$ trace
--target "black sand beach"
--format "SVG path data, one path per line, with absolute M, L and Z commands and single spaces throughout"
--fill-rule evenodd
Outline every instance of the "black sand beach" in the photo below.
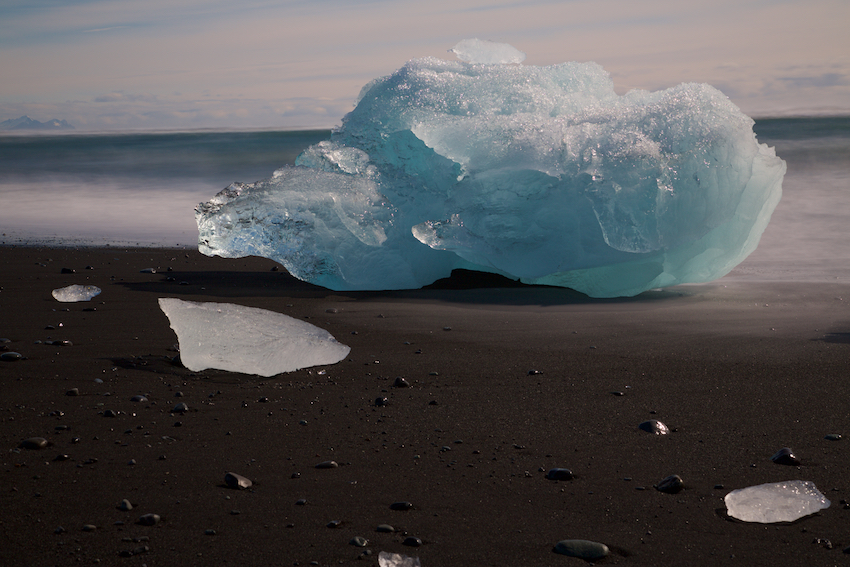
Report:
M 585 561 L 552 553 L 559 539 L 585 539 L 605 543 L 612 551 L 599 565 L 828 565 L 848 563 L 850 540 L 850 439 L 850 294 L 845 283 L 718 282 L 649 292 L 632 299 L 592 300 L 565 289 L 524 286 L 489 276 L 462 273 L 420 291 L 338 293 L 295 281 L 270 260 L 208 258 L 191 249 L 67 248 L 0 247 L 0 326 L 1 348 L 26 358 L 0 364 L 0 443 L 4 449 L 0 480 L 0 565 L 377 565 L 380 550 L 420 557 L 423 567 L 471 566 L 584 565 Z M 192 372 L 174 363 L 176 336 L 156 302 L 159 297 L 234 303 L 282 312 L 324 328 L 352 349 L 345 361 L 267 378 L 213 370 Z M 723 498 L 732 489 L 792 479 L 811 480 L 833 503 L 827 510 L 789 524 L 748 524 L 727 518 Z M 73 284 L 95 284 L 104 291 L 90 302 L 61 304 L 51 297 L 51 290 Z M 686 488 L 677 494 L 660 493 L 653 486 L 672 473 L 682 476 Z M 781 447 L 792 447 L 802 465 L 780 466 L 769 459 Z M 223 479 L 230 470 L 254 481 L 248 490 L 227 489 Z M 672 432 L 661 437 L 643 432 L 637 425 L 651 418 L 665 423 Z M 572 481 L 546 480 L 546 471 L 557 466 L 572 470 Z M 51 444 L 41 450 L 18 448 L 21 441 L 42 436 Z M 136 520 L 149 512 L 162 518 L 153 526 L 139 525 Z M 401 500 L 413 503 L 410 511 L 391 510 Z M 339 467 L 319 470 L 315 465 L 332 459 Z M 355 535 L 368 539 L 366 548 L 350 544 Z M 409 536 L 421 539 L 419 548 L 403 544 Z M 395 533 L 376 532 L 379 524 L 393 525 Z M 130 512 L 117 509 L 123 498 L 133 504 Z M 410 388 L 393 386 L 403 376 Z M 188 412 L 171 411 L 183 401 Z

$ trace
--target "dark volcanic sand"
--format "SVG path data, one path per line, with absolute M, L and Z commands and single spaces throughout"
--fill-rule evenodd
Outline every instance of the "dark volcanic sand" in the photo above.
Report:
M 0 363 L 0 564 L 5 565 L 340 565 L 376 565 L 379 550 L 419 556 L 424 567 L 583 565 L 584 561 L 551 552 L 558 540 L 576 538 L 605 542 L 613 551 L 600 565 L 829 565 L 850 563 L 850 513 L 840 501 L 850 499 L 850 439 L 825 441 L 827 433 L 850 434 L 850 295 L 846 284 L 717 283 L 645 293 L 634 299 L 590 300 L 569 290 L 518 286 L 500 278 L 460 274 L 429 289 L 403 292 L 331 292 L 293 280 L 268 259 L 212 259 L 188 250 L 63 249 L 0 246 L 0 336 L 12 340 L 0 346 L 25 355 L 26 360 Z M 213 370 L 195 373 L 171 363 L 176 337 L 156 302 L 159 297 L 235 303 L 278 311 L 323 327 L 353 350 L 341 363 L 265 378 Z M 830 508 L 789 525 L 747 524 L 727 519 L 722 496 L 734 488 L 792 479 L 811 480 L 833 502 Z M 50 290 L 75 283 L 98 285 L 104 292 L 90 302 L 63 304 L 52 299 Z M 800 468 L 773 464 L 769 456 L 787 445 L 803 460 Z M 681 475 L 687 488 L 674 496 L 652 488 L 671 473 Z M 253 480 L 252 490 L 226 489 L 223 477 L 229 470 Z M 647 419 L 660 419 L 673 432 L 655 437 L 636 427 Z M 46 437 L 53 445 L 43 450 L 16 449 L 23 438 Z M 577 477 L 570 481 L 546 481 L 545 470 L 568 467 Z M 367 538 L 371 556 L 357 560 L 364 549 L 348 544 L 355 535 Z M 163 518 L 154 526 L 136 525 L 138 517 L 152 512 Z M 144 546 L 148 552 L 123 559 L 118 553 Z M 411 501 L 412 511 L 390 510 L 396 501 Z M 425 542 L 416 549 L 401 544 L 408 535 Z M 71 346 L 36 345 L 36 341 L 70 340 Z M 316 463 L 337 460 L 339 468 L 316 469 Z M 184 415 L 170 413 L 180 401 L 191 409 Z M 395 525 L 398 533 L 376 533 L 376 526 Z M 123 498 L 134 504 L 131 512 L 116 509 Z M 392 387 L 400 375 L 413 387 Z M 130 401 L 143 393 L 149 402 Z

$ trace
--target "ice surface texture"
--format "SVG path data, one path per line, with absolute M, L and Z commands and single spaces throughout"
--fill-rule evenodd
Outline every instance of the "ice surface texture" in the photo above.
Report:
M 195 372 L 210 368 L 267 376 L 318 365 L 335 364 L 346 357 L 351 348 L 340 343 L 327 331 L 303 321 L 275 312 L 232 304 L 191 302 L 173 298 L 159 298 L 159 304 L 177 335 L 180 349 L 180 358 L 185 367 Z
M 794 480 L 784 482 L 759 485 L 733 491 L 726 495 L 725 499 L 728 515 L 737 519 L 748 522 L 770 523 L 779 522 L 791 522 L 830 506 L 830 502 L 811 481 Z
M 418 557 L 410 557 L 399 554 L 381 551 L 378 557 L 378 561 L 379 567 L 422 567 Z
M 227 257 L 257 255 L 275 259 L 300 279 L 337 290 L 419 288 L 461 267 L 499 273 L 526 282 L 570 287 L 596 297 L 631 296 L 648 289 L 688 282 L 706 282 L 724 275 L 754 250 L 780 197 L 785 164 L 772 149 L 757 143 L 750 120 L 722 93 L 706 84 L 685 84 L 659 92 L 633 90 L 619 97 L 607 72 L 595 63 L 566 63 L 544 67 L 508 64 L 484 64 L 428 58 L 412 60 L 391 75 L 376 79 L 363 88 L 357 105 L 328 140 L 306 149 L 293 166 L 276 171 L 272 178 L 250 184 L 233 184 L 196 210 L 200 252 Z M 481 61 L 487 46 L 477 45 L 468 56 Z M 454 49 L 465 54 L 463 42 Z
M 52 295 L 57 301 L 64 302 L 72 302 L 89 301 L 94 297 L 101 293 L 101 289 L 92 285 L 81 285 L 76 284 L 53 290 Z

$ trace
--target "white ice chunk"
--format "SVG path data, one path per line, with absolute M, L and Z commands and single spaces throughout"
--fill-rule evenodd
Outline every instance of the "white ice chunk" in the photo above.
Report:
M 351 348 L 340 343 L 327 331 L 305 322 L 276 312 L 233 304 L 189 302 L 174 298 L 159 298 L 159 304 L 177 335 L 182 363 L 187 368 L 195 372 L 210 368 L 260 375 L 265 377 L 313 366 L 334 364 L 345 358 Z
M 735 490 L 725 496 L 725 502 L 729 516 L 747 522 L 769 523 L 780 522 L 791 522 L 829 507 L 830 503 L 811 481 L 794 480 L 784 482 L 764 484 Z
M 101 288 L 91 285 L 81 285 L 75 284 L 66 287 L 53 290 L 52 295 L 55 299 L 61 302 L 73 302 L 88 301 L 102 292 Z
M 473 38 L 475 39 L 466 39 L 459 42 L 449 51 L 455 54 L 458 59 L 465 62 L 477 64 L 518 64 L 525 60 L 527 54 L 508 44 Z
M 293 166 L 277 170 L 272 178 L 248 184 L 234 184 L 196 208 L 200 252 L 224 257 L 261 256 L 279 261 L 294 277 L 335 290 L 417 289 L 462 268 L 498 273 L 528 283 L 568 287 L 595 297 L 632 296 L 651 289 L 684 283 L 707 282 L 725 275 L 754 250 L 780 198 L 786 165 L 771 148 L 757 142 L 752 121 L 718 90 L 706 84 L 685 84 L 658 92 L 633 90 L 620 97 L 609 74 L 596 63 L 569 63 L 547 66 L 483 64 L 427 58 L 408 61 L 402 68 L 365 86 L 355 107 L 326 141 L 306 149 Z M 470 60 L 482 61 L 472 48 Z M 454 50 L 464 53 L 462 41 Z
M 389 552 L 381 551 L 379 554 L 378 559 L 379 567 L 421 567 L 420 561 L 418 557 L 411 557 Z

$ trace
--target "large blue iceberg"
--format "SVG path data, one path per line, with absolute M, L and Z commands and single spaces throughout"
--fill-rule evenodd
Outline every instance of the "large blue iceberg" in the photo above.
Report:
M 689 282 L 706 282 L 725 275 L 754 250 L 780 197 L 785 164 L 769 146 L 758 144 L 749 119 L 722 93 L 706 84 L 685 84 L 659 92 L 633 90 L 619 97 L 607 72 L 595 63 L 566 63 L 544 67 L 519 65 L 525 54 L 503 44 L 465 40 L 451 50 L 464 60 L 413 59 L 393 74 L 373 80 L 363 88 L 356 106 L 328 140 L 305 149 L 294 165 L 275 171 L 272 178 L 249 184 L 235 183 L 196 209 L 200 252 L 226 257 L 261 256 L 278 261 L 295 277 L 335 290 L 415 289 L 448 275 L 455 267 L 494 272 L 527 282 L 569 287 L 595 297 L 632 296 L 649 289 Z

